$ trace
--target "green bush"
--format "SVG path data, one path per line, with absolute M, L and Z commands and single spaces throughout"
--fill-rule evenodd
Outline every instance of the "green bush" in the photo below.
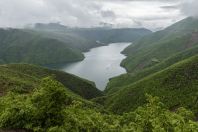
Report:
M 148 132 L 173 132 L 184 131 L 182 132 L 198 131 L 198 125 L 197 123 L 192 121 L 194 116 L 193 117 L 193 113 L 183 108 L 180 108 L 176 113 L 168 111 L 161 102 L 160 102 L 158 97 L 153 97 L 149 95 L 147 95 L 147 99 L 148 103 L 144 107 L 140 107 L 133 112 L 124 114 L 121 120 L 121 124 L 122 124 L 125 131 L 138 131 L 143 132 L 141 131 Z
M 187 132 L 189 131 L 194 132 L 198 131 L 198 123 L 193 121 L 194 115 L 189 111 L 183 108 L 178 109 L 176 112 L 172 112 L 166 109 L 165 105 L 159 101 L 159 97 L 152 97 L 151 95 L 147 95 L 147 99 L 148 103 L 144 106 L 138 108 L 132 112 L 126 113 L 123 115 L 116 115 L 106 112 L 102 112 L 97 110 L 93 107 L 87 107 L 84 102 L 70 95 L 63 86 L 63 85 L 55 81 L 51 78 L 46 78 L 42 80 L 40 87 L 34 91 L 31 95 L 27 94 L 27 95 L 15 93 L 10 93 L 5 96 L 0 98 L 0 128 L 5 129 L 18 129 L 31 130 L 41 132 L 84 132 L 125 132 L 129 131 L 146 132 L 162 132 L 171 131 L 169 132 L 182 131 Z

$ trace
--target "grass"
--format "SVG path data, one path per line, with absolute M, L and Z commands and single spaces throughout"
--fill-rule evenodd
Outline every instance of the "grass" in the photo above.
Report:
M 146 36 L 139 40 L 135 42 L 123 51 L 123 53 L 127 55 L 127 58 L 122 62 L 122 66 L 124 66 L 127 70 L 129 72 L 141 71 L 142 69 L 155 65 L 160 62 L 177 53 L 181 52 L 185 50 L 193 47 L 197 45 L 198 43 L 196 39 L 194 39 L 194 37 L 198 37 L 197 30 L 198 32 L 198 23 L 197 25 L 198 20 L 194 18 L 187 18 L 161 31 L 156 32 L 150 35 Z M 153 61 L 153 60 L 157 60 L 158 61 Z
M 198 46 L 191 48 L 173 55 L 173 56 L 170 57 L 155 65 L 144 69 L 138 72 L 124 74 L 114 78 L 110 79 L 110 80 L 105 91 L 108 94 L 110 94 L 117 91 L 122 87 L 133 83 L 141 79 L 154 73 L 162 70 L 178 62 L 188 58 L 197 54 L 198 54 Z
M 28 32 L 24 30 L 18 29 L 0 29 L 0 62 L 1 64 L 10 63 L 26 63 L 37 64 L 41 65 L 46 64 L 61 63 L 75 61 L 83 60 L 84 59 L 84 55 L 78 50 L 74 49 L 72 49 L 62 42 L 52 38 L 46 38 L 41 36 L 41 35 Z
M 98 90 L 95 86 L 95 84 L 91 82 L 78 77 L 64 72 L 53 70 L 48 69 L 37 66 L 26 64 L 9 64 L 7 65 L 1 65 L 0 68 L 0 80 L 1 91 L 2 95 L 6 94 L 8 91 L 13 90 L 18 90 L 19 92 L 23 92 L 27 93 L 32 91 L 35 87 L 37 87 L 40 82 L 41 79 L 48 76 L 54 76 L 55 79 L 60 82 L 66 87 L 70 89 L 73 92 L 83 97 L 84 98 L 89 99 L 97 97 L 102 95 L 102 92 Z
M 116 92 L 108 97 L 107 98 L 105 102 L 105 106 L 116 113 L 120 113 L 125 112 L 132 110 L 145 103 L 145 93 L 151 94 L 151 95 L 160 97 L 165 104 L 165 105 L 171 109 L 174 109 L 174 107 L 180 107 L 180 106 L 189 108 L 195 112 L 198 112 L 197 110 L 198 82 L 198 57 L 197 55 L 187 59 L 179 62 L 163 70 L 153 74 L 138 81 L 130 85 L 124 86 L 117 92 Z

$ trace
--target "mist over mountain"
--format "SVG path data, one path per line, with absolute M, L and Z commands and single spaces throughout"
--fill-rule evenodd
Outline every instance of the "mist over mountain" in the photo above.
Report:
M 198 1 L 194 0 L 190 0 L 188 1 L 184 1 L 182 5 L 181 6 L 182 12 L 188 16 L 189 16 L 193 17 L 198 18 Z
M 0 132 L 197 132 L 198 128 L 198 0 L 0 0 L 0 35 Z
M 13 28 L 5 29 L 0 29 L 0 42 L 1 40 L 0 47 L 1 47 L 0 60 L 1 64 L 10 63 L 27 63 L 43 65 L 48 64 L 61 63 L 65 63 L 83 60 L 84 58 L 83 52 L 87 51 L 92 48 L 100 46 L 107 45 L 114 42 L 131 42 L 151 33 L 151 31 L 146 29 L 136 29 L 132 28 L 124 29 L 99 28 L 70 28 L 65 26 L 58 23 L 54 23 L 44 24 L 39 23 L 34 26 L 30 28 L 20 29 L 11 29 Z

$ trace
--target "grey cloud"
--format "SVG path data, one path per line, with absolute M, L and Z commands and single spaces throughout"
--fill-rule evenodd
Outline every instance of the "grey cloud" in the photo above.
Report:
M 73 26 L 77 25 L 82 26 L 83 23 L 85 26 L 92 25 L 96 24 L 98 20 L 97 20 L 100 14 L 96 13 L 100 10 L 100 5 L 98 5 L 93 2 L 87 2 L 83 0 L 65 0 L 67 1 L 61 0 L 1 0 L 0 3 L 0 10 L 1 10 L 6 13 L 2 14 L 1 15 L 0 22 L 0 26 L 21 26 L 25 24 L 39 22 L 54 22 L 59 21 L 62 23 Z
M 181 11 L 184 15 L 198 17 L 198 1 L 196 0 L 187 0 L 189 1 L 186 0 L 182 2 L 180 6 L 181 10 Z
M 106 17 L 115 18 L 116 16 L 114 12 L 110 10 L 105 10 L 107 11 L 101 11 L 101 15 L 104 17 Z
M 143 25 L 143 23 L 142 22 L 137 20 L 133 20 L 133 21 L 138 27 L 142 27 Z
M 21 27 L 27 24 L 41 22 L 41 23 L 56 22 L 70 26 L 83 26 L 87 27 L 90 26 L 95 26 L 100 25 L 101 22 L 108 23 L 112 23 L 113 25 L 130 26 L 130 27 L 145 26 L 149 28 L 158 28 L 154 25 L 161 26 L 165 26 L 170 23 L 171 20 L 176 19 L 181 17 L 176 14 L 174 16 L 165 12 L 170 12 L 174 11 L 174 7 L 177 11 L 178 8 L 173 5 L 177 5 L 179 0 L 0 0 L 0 27 L 10 26 L 13 27 Z M 152 6 L 152 2 L 157 1 L 155 4 L 159 5 L 159 10 L 161 7 L 159 14 L 157 8 L 156 13 L 153 15 L 146 12 L 146 14 L 141 14 L 141 11 L 145 12 L 144 7 L 140 7 L 140 11 L 139 9 L 134 16 L 134 12 L 130 12 L 130 8 L 139 8 L 137 4 L 133 4 L 141 1 L 142 2 L 147 2 L 146 4 L 141 2 L 140 6 L 145 4 L 147 7 Z M 183 14 L 192 14 L 192 12 L 188 11 L 189 6 L 180 5 L 179 10 L 180 8 Z M 117 7 L 119 7 L 122 6 L 118 11 Z M 122 10 L 124 6 L 124 12 Z M 135 16 L 139 14 L 141 16 Z M 159 24 L 154 24 L 160 22 Z
M 167 6 L 161 6 L 160 8 L 167 10 L 174 10 L 179 9 L 179 5 L 169 5 Z

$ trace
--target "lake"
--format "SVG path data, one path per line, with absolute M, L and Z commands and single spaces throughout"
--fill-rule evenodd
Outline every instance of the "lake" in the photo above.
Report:
M 117 76 L 121 74 L 126 73 L 126 70 L 120 66 L 121 61 L 126 58 L 121 52 L 122 51 L 128 46 L 131 44 L 129 43 L 112 43 L 106 46 L 103 46 L 91 49 L 89 52 L 84 53 L 85 57 L 85 59 L 84 60 L 79 62 L 75 62 L 55 67 L 57 69 L 70 73 L 89 80 L 95 82 L 96 85 L 98 89 L 103 90 L 104 90 L 110 78 Z

